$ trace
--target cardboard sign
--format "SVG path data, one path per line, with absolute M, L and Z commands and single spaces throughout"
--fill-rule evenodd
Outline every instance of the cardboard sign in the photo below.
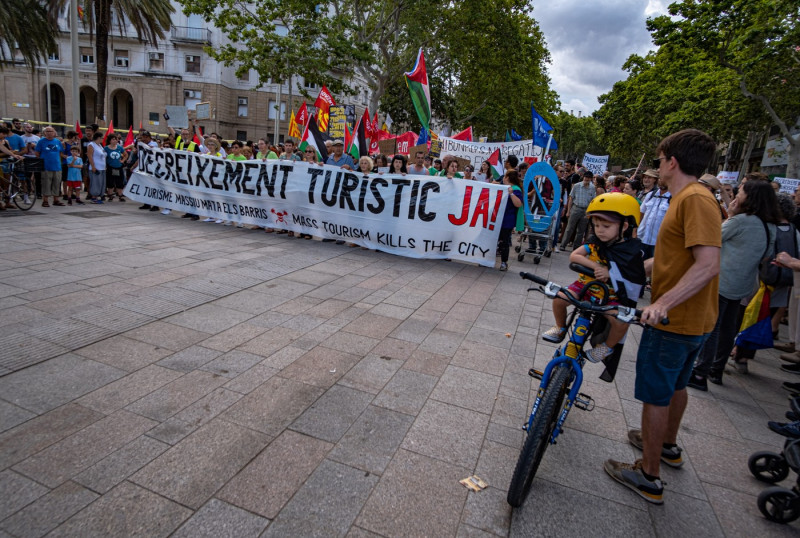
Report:
M 169 117 L 169 125 L 175 129 L 189 128 L 188 108 L 184 106 L 166 106 L 165 109 Z
M 384 155 L 394 155 L 396 152 L 396 141 L 395 137 L 390 139 L 380 140 L 378 143 L 379 152 Z
M 207 102 L 205 103 L 197 103 L 195 110 L 196 120 L 211 120 L 211 104 Z

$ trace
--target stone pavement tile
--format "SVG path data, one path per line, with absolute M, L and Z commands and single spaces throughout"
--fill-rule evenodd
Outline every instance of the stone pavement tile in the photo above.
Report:
M 456 534 L 456 538 L 493 538 L 497 535 L 476 528 L 466 524 L 461 523 L 458 529 L 458 533 Z
M 237 347 L 238 350 L 247 352 L 257 354 L 263 357 L 268 357 L 282 348 L 290 344 L 302 336 L 301 332 L 283 327 L 274 327 L 257 337 Z
M 125 374 L 122 370 L 72 354 L 66 354 L 0 378 L 0 393 L 6 401 L 38 414 L 44 413 L 120 378 Z
M 264 333 L 267 329 L 247 322 L 239 324 L 200 342 L 203 347 L 225 352 L 229 351 L 243 344 Z
M 14 469 L 50 487 L 55 487 L 85 470 L 138 437 L 155 425 L 155 421 L 120 410 L 58 442 L 39 452 L 14 466 Z
M 201 426 L 207 423 L 241 399 L 243 394 L 219 387 L 204 397 L 189 406 L 182 411 L 176 414 L 174 418 L 195 427 Z
M 451 308 L 445 317 L 451 317 L 462 320 L 474 322 L 482 312 L 482 309 L 478 306 L 463 302 L 458 302 Z
M 151 287 L 182 278 L 184 276 L 166 271 L 158 271 L 152 273 L 125 279 L 126 283 L 136 286 L 143 287 Z
M 522 423 L 520 423 L 515 427 L 507 426 L 490 421 L 486 434 L 486 440 L 505 445 L 512 448 L 516 449 L 517 451 L 521 450 L 525 432 L 521 429 Z
M 446 331 L 459 334 L 463 336 L 467 334 L 473 325 L 470 321 L 456 319 L 451 317 L 445 316 L 435 327 L 437 330 Z
M 174 351 L 178 351 L 204 340 L 211 336 L 209 333 L 197 331 L 162 321 L 157 321 L 127 332 L 122 335 L 123 336 L 154 345 L 160 348 L 164 348 Z
M 416 309 L 423 305 L 430 297 L 431 293 L 424 293 L 416 292 L 408 288 L 403 288 L 383 301 L 388 304 L 414 309 Z
M 595 407 L 594 411 L 588 412 L 573 407 L 565 424 L 565 426 L 573 429 L 619 441 L 627 439 L 627 434 L 628 428 L 623 413 L 611 411 L 599 407 Z
M 483 310 L 474 322 L 474 326 L 486 329 L 491 331 L 495 331 L 504 333 L 511 332 L 513 333 L 519 321 L 519 311 L 512 315 L 501 314 L 485 310 Z
M 715 537 L 721 538 L 725 536 L 718 520 L 719 515 L 715 512 L 707 501 L 681 495 L 670 491 L 672 483 L 667 483 L 663 506 L 650 505 L 648 509 L 652 520 L 654 529 L 659 536 L 692 536 Z
M 49 489 L 17 473 L 10 470 L 5 470 L 0 473 L 0 522 L 47 493 Z
M 268 436 L 222 420 L 213 420 L 189 436 L 134 474 L 131 481 L 194 509 L 198 508 L 266 446 L 269 440 Z
M 381 302 L 373 307 L 370 311 L 371 313 L 400 320 L 405 320 L 414 313 L 414 309 L 385 303 Z
M 168 449 L 169 445 L 146 436 L 140 436 L 114 452 L 74 477 L 74 481 L 98 493 L 105 494 L 118 484 L 127 478 Z
M 317 287 L 316 289 L 311 290 L 304 294 L 305 296 L 317 299 L 323 301 L 331 300 L 332 299 L 344 301 L 352 304 L 352 301 L 337 296 L 348 289 L 342 286 L 331 283 Z
M 513 397 L 504 395 L 498 395 L 494 402 L 494 406 L 491 412 L 491 422 L 512 428 L 519 428 L 528 420 L 532 406 L 528 406 L 528 400 Z
M 182 313 L 171 316 L 165 319 L 166 322 L 194 330 L 213 334 L 221 332 L 228 329 L 253 317 L 253 314 L 242 312 L 228 308 L 210 304 L 195 307 Z
M 438 380 L 436 377 L 413 371 L 401 369 L 397 372 L 373 401 L 374 405 L 387 408 L 396 411 L 416 416 L 422 408 Z
M 256 355 L 238 350 L 234 350 L 226 353 L 207 363 L 202 366 L 202 370 L 232 379 L 251 368 L 263 360 L 262 356 Z
M 506 337 L 505 334 L 511 331 L 506 330 L 501 331 L 485 329 L 480 327 L 473 326 L 464 338 L 465 342 L 475 342 L 492 346 L 507 350 L 511 349 L 514 339 Z M 532 349 L 526 349 L 523 354 L 532 354 Z
M 372 294 L 372 290 L 360 287 L 347 287 L 342 291 L 334 296 L 334 298 L 347 301 L 358 302 L 364 300 Z
M 484 443 L 475 472 L 480 477 L 488 482 L 492 487 L 505 492 L 510 484 L 520 451 L 504 444 L 492 442 L 487 440 Z
M 520 399 L 527 399 L 532 387 L 532 378 L 528 375 L 517 374 L 507 370 L 502 376 L 500 385 L 499 394 Z
M 339 380 L 338 384 L 340 385 L 374 394 L 378 394 L 397 371 L 403 365 L 403 361 L 399 359 L 393 359 L 385 355 L 381 356 L 374 354 L 370 354 L 364 358 L 349 370 L 343 378 Z
M 290 429 L 330 442 L 338 442 L 345 433 L 367 407 L 375 395 L 338 385 L 334 385 L 291 424 Z
M 0 433 L 1 433 L 29 420 L 37 416 L 37 414 L 2 400 L 0 400 Z
M 26 308 L 34 308 L 42 312 L 55 313 L 78 307 L 86 308 L 88 306 L 100 302 L 105 296 L 90 292 L 84 288 L 73 292 L 44 299 L 33 301 L 26 304 Z
M 265 312 L 286 302 L 287 298 L 272 294 L 261 293 L 248 289 L 224 297 L 216 300 L 211 305 L 219 306 L 250 314 L 254 316 Z
M 78 399 L 77 403 L 105 414 L 110 414 L 117 410 L 122 408 L 183 375 L 173 370 L 154 365 L 150 365 L 125 376 L 94 391 Z
M 506 360 L 509 350 L 497 347 L 470 341 L 468 342 L 462 342 L 456 351 L 450 364 L 498 376 L 502 376 L 506 365 Z
M 289 345 L 264 358 L 259 364 L 259 365 L 271 368 L 277 370 L 281 370 L 291 364 L 300 357 L 305 354 L 308 350 L 291 345 Z
M 777 538 L 788 537 L 796 537 L 798 532 L 797 521 L 787 525 L 771 522 L 763 517 L 757 506 L 757 496 L 743 493 L 711 484 L 704 484 L 710 502 L 726 536 L 733 537 L 740 537 L 767 536 Z M 765 484 L 761 483 L 764 490 Z
M 293 317 L 282 324 L 282 326 L 302 333 L 306 333 L 311 331 L 326 322 L 329 318 L 320 317 L 309 313 L 305 313 Z
M 491 486 L 477 493 L 469 492 L 463 512 L 462 520 L 465 524 L 498 536 L 508 536 L 509 529 L 511 524 L 512 508 L 507 502 L 505 489 L 498 489 Z M 486 480 L 478 471 L 477 475 Z
M 585 370 L 584 379 L 580 392 L 587 394 L 594 399 L 596 407 L 616 412 L 623 412 L 623 408 L 622 403 L 617 392 L 611 384 L 602 381 L 589 370 Z M 538 390 L 538 380 L 534 380 L 533 383 Z M 595 371 L 602 372 L 605 368 L 599 367 Z M 638 405 L 641 411 L 641 402 L 634 402 Z
M 294 361 L 280 372 L 281 376 L 319 387 L 326 388 L 330 387 L 345 375 L 359 360 L 359 356 L 321 346 L 317 346 Z
M 690 397 L 681 425 L 681 428 L 704 433 L 734 441 L 740 440 L 741 436 L 723 409 L 724 406 L 729 405 L 728 402 L 718 402 L 714 400 L 696 397 L 694 398 Z M 766 417 L 764 419 L 766 423 Z
M 626 442 L 616 442 L 594 435 L 567 428 L 559 437 L 557 445 L 549 445 L 543 457 L 536 477 L 578 490 L 586 494 L 597 495 L 607 500 L 623 504 L 643 511 L 646 502 L 631 491 L 609 477 L 603 468 L 604 460 L 611 459 L 626 462 L 632 462 L 641 454 L 634 455 L 634 449 Z M 536 488 L 535 481 L 532 488 Z
M 328 319 L 334 317 L 341 312 L 352 306 L 352 302 L 335 299 L 328 299 L 314 307 L 313 313 L 314 315 Z
M 68 481 L 37 500 L 4 521 L 0 525 L 5 530 L 14 535 L 40 538 L 95 500 L 99 495 L 73 482 Z
M 283 507 L 324 459 L 333 445 L 329 443 L 288 430 L 286 430 L 272 442 L 242 470 L 225 485 L 217 495 L 220 499 L 270 519 L 274 519 Z
M 341 330 L 353 333 L 374 338 L 385 338 L 402 322 L 395 318 L 387 317 L 368 312 L 358 317 Z
M 127 406 L 126 409 L 133 412 L 159 421 L 163 421 L 195 402 L 226 382 L 226 378 L 218 375 L 200 371 L 193 371 L 152 392 L 146 396 Z
M 768 429 L 767 422 L 771 419 L 761 406 L 752 406 L 731 402 L 726 402 L 721 405 L 723 411 L 728 417 L 730 421 L 743 438 L 758 442 L 776 445 L 782 445 L 784 438 Z M 781 423 L 787 420 L 782 412 L 777 418 Z M 785 412 L 789 406 L 783 405 L 780 410 Z
M 261 385 L 273 376 L 277 374 L 279 370 L 262 364 L 258 364 L 240 374 L 224 385 L 226 389 L 237 392 L 241 394 L 248 394 Z
M 489 419 L 488 415 L 432 400 L 428 400 L 419 414 L 402 444 L 404 449 L 472 469 L 478 460 Z
M 193 538 L 197 537 L 220 538 L 226 537 L 233 538 L 258 537 L 270 522 L 266 519 L 258 516 L 224 502 L 217 499 L 211 499 L 171 536 L 175 538 Z
M 332 460 L 376 474 L 381 475 L 397 450 L 411 425 L 414 417 L 386 409 L 373 406 L 369 406 L 342 438 L 328 456 Z
M 313 309 L 324 300 L 324 299 L 307 296 L 300 296 L 289 300 L 269 310 L 272 311 L 295 316 L 310 310 L 312 314 L 314 313 Z
M 362 336 L 347 332 L 337 332 L 322 342 L 325 347 L 343 352 L 355 354 L 362 357 L 369 353 L 381 340 L 378 338 L 373 338 Z
M 417 318 L 412 316 L 401 323 L 390 335 L 391 337 L 416 343 L 422 343 L 433 329 L 438 321 L 434 322 Z
M 335 274 L 328 274 L 330 273 L 316 271 L 312 269 L 303 269 L 305 270 L 296 271 L 281 278 L 282 281 L 288 281 L 306 284 L 314 286 L 319 286 L 337 279 L 339 276 Z
M 428 352 L 452 357 L 461 344 L 465 337 L 461 334 L 435 329 L 420 343 L 419 349 Z
M 158 365 L 179 372 L 187 373 L 192 372 L 201 368 L 221 355 L 223 353 L 214 349 L 209 349 L 202 346 L 191 346 L 157 362 Z
M 344 536 L 362 509 L 379 478 L 330 460 L 324 460 L 273 521 L 263 536 L 267 538 L 290 536 Z
M 443 402 L 480 412 L 488 415 L 492 411 L 499 386 L 500 378 L 496 376 L 459 367 L 451 364 L 441 377 L 430 398 Z
M 83 309 L 70 317 L 78 320 L 86 322 L 101 328 L 113 328 L 120 332 L 137 328 L 155 320 L 155 317 L 138 313 L 111 305 L 98 308 Z
M 312 330 L 307 332 L 300 338 L 293 342 L 293 346 L 308 351 L 329 338 L 335 334 L 340 330 L 341 326 L 347 323 L 347 321 L 343 321 L 337 318 L 333 318 L 320 325 Z
M 317 284 L 303 283 L 291 280 L 286 277 L 281 277 L 258 285 L 247 291 L 253 291 L 270 295 L 275 295 L 291 299 L 302 295 L 311 291 L 317 287 Z M 309 270 L 305 268 L 304 272 Z
M 154 428 L 148 431 L 146 435 L 152 438 L 163 442 L 170 445 L 175 445 L 189 435 L 198 429 L 197 425 L 187 423 L 174 417 L 171 417 Z
M 367 531 L 356 526 L 352 526 L 348 532 L 345 536 L 345 538 L 381 538 L 380 535 Z
M 390 358 L 399 359 L 404 361 L 410 358 L 412 354 L 418 347 L 416 344 L 403 340 L 392 338 L 385 338 L 370 352 L 374 355 L 386 358 Z
M 451 361 L 451 358 L 443 355 L 439 355 L 421 350 L 417 348 L 412 353 L 410 358 L 403 365 L 403 369 L 411 370 L 432 376 L 438 377 L 442 375 Z
M 0 469 L 4 469 L 34 454 L 50 445 L 103 418 L 102 414 L 72 403 L 66 405 L 32 419 L 0 435 Z
M 185 520 L 192 514 L 191 510 L 129 482 L 123 482 L 113 490 L 73 516 L 48 536 L 55 537 L 94 536 L 136 536 L 165 537 L 169 535 Z
M 222 415 L 224 419 L 249 428 L 275 436 L 279 434 L 311 405 L 324 393 L 324 389 L 283 377 L 274 376 L 259 387 L 237 402 Z
M 521 507 L 514 510 L 509 536 L 574 536 L 588 534 L 595 536 L 623 536 L 656 537 L 649 514 L 643 505 L 647 501 L 642 501 L 641 507 L 632 507 L 614 502 L 598 493 L 588 493 L 576 490 L 562 484 L 549 481 L 537 477 L 534 481 L 527 499 Z M 565 513 L 565 507 L 581 507 L 570 511 L 568 518 Z
M 121 335 L 117 335 L 75 351 L 76 354 L 131 372 L 142 368 L 159 360 L 173 352 L 170 348 L 131 339 Z
M 472 474 L 469 469 L 403 450 L 398 450 L 363 509 L 355 525 L 384 536 L 453 536 L 457 530 L 460 517 L 468 492 L 458 481 Z

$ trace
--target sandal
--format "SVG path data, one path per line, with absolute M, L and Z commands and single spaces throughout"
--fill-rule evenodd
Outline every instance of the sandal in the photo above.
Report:
M 559 327 L 555 326 L 550 329 L 546 331 L 542 334 L 542 339 L 546 341 L 556 343 L 560 343 L 565 337 L 567 333 L 566 327 Z
M 49 202 L 45 201 L 43 201 L 42 206 L 43 207 L 50 207 L 50 206 Z

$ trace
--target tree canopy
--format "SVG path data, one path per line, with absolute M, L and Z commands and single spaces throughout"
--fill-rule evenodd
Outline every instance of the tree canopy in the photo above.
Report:
M 0 71 L 6 62 L 13 61 L 14 57 L 15 47 L 18 47 L 24 61 L 32 68 L 36 65 L 50 53 L 56 51 L 55 37 L 57 33 L 57 27 L 48 20 L 45 4 L 39 0 L 3 0 L 0 4 Z

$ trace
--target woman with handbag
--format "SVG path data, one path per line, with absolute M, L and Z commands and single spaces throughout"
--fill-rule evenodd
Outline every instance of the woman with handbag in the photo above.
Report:
M 776 195 L 769 183 L 761 181 L 749 181 L 743 184 L 729 210 L 730 217 L 722 224 L 722 243 L 719 280 L 718 320 L 696 362 L 688 386 L 706 392 L 708 380 L 716 384 L 722 384 L 722 375 L 739 327 L 740 301 L 753 295 L 759 286 L 759 265 L 761 261 L 774 255 L 775 226 L 780 219 Z

